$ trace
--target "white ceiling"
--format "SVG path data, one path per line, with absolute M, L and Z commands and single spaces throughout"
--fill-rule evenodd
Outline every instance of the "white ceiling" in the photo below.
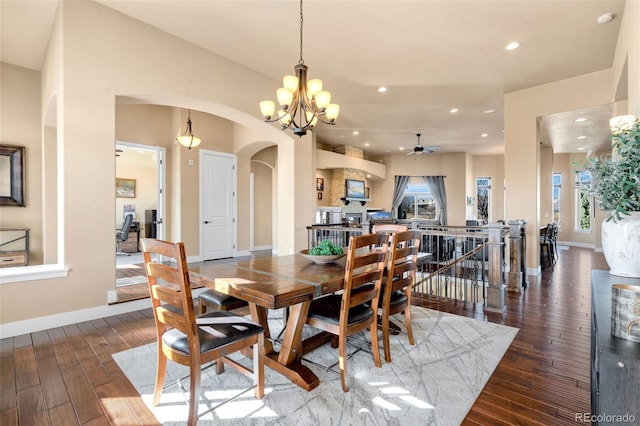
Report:
M 315 131 L 320 142 L 361 146 L 369 155 L 396 153 L 400 147 L 410 150 L 416 143 L 416 133 L 421 133 L 422 146 L 439 145 L 438 153 L 463 151 L 475 154 L 503 154 L 503 98 L 506 93 L 611 67 L 624 4 L 624 0 L 464 0 L 386 1 L 364 0 L 304 0 L 304 61 L 309 67 L 309 78 L 321 78 L 341 110 L 336 126 L 320 125 Z M 167 1 L 100 0 L 100 3 L 274 78 L 273 98 L 284 74 L 291 74 L 299 58 L 299 5 L 297 0 Z M 1 61 L 33 69 L 40 70 L 58 0 L 0 0 Z M 553 146 L 555 152 L 576 152 L 580 146 L 588 150 L 598 150 L 608 146 L 608 121 L 612 106 L 606 105 L 542 118 L 542 143 Z M 614 19 L 606 25 L 596 24 L 596 17 L 608 12 L 613 13 Z M 522 44 L 516 51 L 505 51 L 505 46 L 514 39 Z M 573 120 L 583 114 L 589 120 L 578 125 Z M 376 92 L 381 84 L 389 88 L 385 94 Z M 453 107 L 460 109 L 455 115 L 448 111 Z M 261 99 L 256 99 L 256 116 Z

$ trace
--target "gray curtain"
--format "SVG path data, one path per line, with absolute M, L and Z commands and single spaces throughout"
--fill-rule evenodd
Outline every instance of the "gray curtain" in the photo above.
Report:
M 444 176 L 422 176 L 429 190 L 431 195 L 435 202 L 438 208 L 438 212 L 437 217 L 441 225 L 446 226 L 447 224 L 447 217 L 446 194 L 444 182 Z
M 397 218 L 397 209 L 400 205 L 404 197 L 404 192 L 406 188 L 407 184 L 409 180 L 409 176 L 395 176 L 394 187 L 394 191 L 392 205 L 391 209 L 392 217 Z

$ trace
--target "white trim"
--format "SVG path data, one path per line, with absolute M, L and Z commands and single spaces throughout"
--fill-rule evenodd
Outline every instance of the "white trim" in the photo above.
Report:
M 526 275 L 530 275 L 539 276 L 541 275 L 541 267 L 539 266 L 531 268 L 529 267 L 526 268 Z
M 243 251 L 236 251 L 234 257 L 240 257 L 251 256 L 251 251 L 245 250 L 241 250 Z
M 269 250 L 273 248 L 273 246 L 269 244 L 270 245 L 265 245 L 253 247 L 251 251 L 258 251 Z
M 78 323 L 103 318 L 148 308 L 151 308 L 151 302 L 149 298 L 139 300 L 111 305 L 98 306 L 96 307 L 35 318 L 3 324 L 0 324 L 0 338 L 4 338 L 11 337 Z
M 559 241 L 561 240 L 557 241 L 557 245 L 562 245 L 578 247 L 592 249 L 598 251 L 598 249 L 596 249 L 594 244 L 566 241 Z M 601 248 L 600 251 L 602 251 Z
M 65 266 L 56 264 L 46 264 L 44 265 L 37 265 L 6 268 L 0 269 L 0 284 L 5 284 L 18 282 L 40 280 L 65 277 L 68 277 L 69 268 Z

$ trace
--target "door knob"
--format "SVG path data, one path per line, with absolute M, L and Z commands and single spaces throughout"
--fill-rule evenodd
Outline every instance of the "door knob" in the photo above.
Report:
M 207 221 L 204 221 L 204 224 L 208 224 L 211 222 Z

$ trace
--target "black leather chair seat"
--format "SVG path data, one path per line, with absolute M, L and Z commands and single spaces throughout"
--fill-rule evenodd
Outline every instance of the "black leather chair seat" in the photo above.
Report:
M 201 293 L 197 296 L 201 303 L 203 302 L 210 307 L 215 308 L 222 310 L 231 310 L 248 305 L 248 302 L 241 299 L 212 290 L 206 290 Z
M 218 323 L 208 324 L 199 324 L 198 334 L 199 334 L 201 353 L 232 343 L 242 338 L 261 333 L 264 331 L 263 327 L 244 318 L 234 314 L 224 311 L 213 311 L 197 317 L 197 321 L 203 318 L 220 318 L 227 321 Z M 179 330 L 174 328 L 165 333 L 162 337 L 163 343 L 173 349 L 185 354 L 189 354 L 189 346 L 187 336 Z M 216 336 L 202 329 L 202 327 L 210 327 L 215 331 Z
M 403 291 L 399 290 L 397 290 L 392 293 L 391 294 L 390 303 L 390 307 L 392 311 L 394 307 L 402 305 L 407 303 L 408 299 L 406 295 Z M 380 297 L 379 302 L 379 307 L 383 306 L 383 299 L 384 298 Z M 384 289 L 383 287 L 382 293 L 384 293 Z
M 314 318 L 337 325 L 339 325 L 340 317 L 340 310 L 342 298 L 341 295 L 330 295 L 315 300 L 311 303 L 308 314 L 308 318 Z M 352 325 L 360 322 L 365 321 L 373 316 L 372 310 L 365 304 L 352 307 L 349 312 L 348 325 Z

